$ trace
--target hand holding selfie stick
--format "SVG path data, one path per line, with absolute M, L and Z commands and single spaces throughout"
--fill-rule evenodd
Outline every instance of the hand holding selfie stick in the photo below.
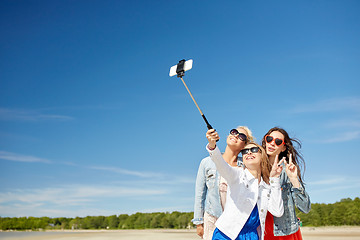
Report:
M 191 59 L 187 61 L 183 60 L 180 60 L 178 64 L 171 67 L 170 70 L 169 76 L 172 76 L 177 75 L 182 81 L 187 90 L 190 95 L 192 99 L 199 111 L 206 124 L 208 129 L 212 129 L 214 128 L 210 125 L 205 116 L 199 107 L 193 96 L 190 91 L 185 82 L 183 79 L 184 74 L 185 76 L 185 71 L 190 70 L 192 67 L 193 60 Z

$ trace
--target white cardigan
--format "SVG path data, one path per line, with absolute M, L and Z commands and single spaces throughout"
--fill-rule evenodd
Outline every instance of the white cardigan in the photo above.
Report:
M 217 169 L 222 177 L 226 179 L 228 184 L 227 197 L 226 203 L 224 211 L 215 224 L 217 228 L 232 240 L 236 238 L 242 229 L 256 204 L 258 206 L 260 222 L 260 228 L 258 232 L 260 239 L 264 239 L 265 220 L 268 210 L 274 217 L 281 217 L 284 211 L 279 178 L 270 178 L 270 185 L 265 183 L 262 178 L 259 184 L 258 181 L 248 170 L 241 167 L 236 168 L 232 167 L 224 160 L 218 146 L 213 150 L 209 150 L 207 146 L 206 148 L 212 160 L 216 165 Z

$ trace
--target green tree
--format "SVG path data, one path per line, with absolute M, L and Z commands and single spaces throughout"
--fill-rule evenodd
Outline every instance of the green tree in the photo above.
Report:
M 162 224 L 162 219 L 163 219 L 165 214 L 163 213 L 154 213 L 155 215 L 154 214 L 150 223 L 150 228 L 159 228 L 163 227 Z
M 343 225 L 345 224 L 344 217 L 344 213 L 346 209 L 343 204 L 337 204 L 337 205 L 330 214 L 330 224 L 333 225 L 337 226 L 339 225 Z
M 138 213 L 131 215 L 126 219 L 124 223 L 125 229 L 135 229 L 135 223 L 138 217 L 139 218 L 141 214 L 141 213 L 138 212 Z
M 82 222 L 81 218 L 77 217 L 75 219 L 71 219 L 69 223 L 69 228 L 72 229 L 81 229 Z
M 107 225 L 110 229 L 114 229 L 118 228 L 119 224 L 119 219 L 116 215 L 112 215 L 112 216 L 107 217 Z
M 118 228 L 121 229 L 126 229 L 126 227 L 125 223 L 127 219 L 129 216 L 128 214 L 123 214 L 119 215 L 118 219 L 119 221 Z

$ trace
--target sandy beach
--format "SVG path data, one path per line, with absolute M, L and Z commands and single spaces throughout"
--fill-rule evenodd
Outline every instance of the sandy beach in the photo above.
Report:
M 184 230 L 161 229 L 157 230 L 95 230 L 57 231 L 35 232 L 0 232 L 0 239 L 9 240 L 13 240 L 17 239 L 22 240 L 85 240 L 133 240 L 137 239 L 150 240 L 163 240 L 167 239 L 184 240 L 196 240 L 200 239 L 196 234 L 196 230 Z M 315 228 L 311 227 L 302 227 L 301 230 L 302 231 L 304 240 L 323 240 L 327 239 L 332 240 L 360 240 L 360 227 L 319 227 Z

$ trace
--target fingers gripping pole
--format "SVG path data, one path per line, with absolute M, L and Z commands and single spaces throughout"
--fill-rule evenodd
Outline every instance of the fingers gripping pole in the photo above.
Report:
M 182 80 L 182 81 L 187 90 L 196 106 L 198 109 L 206 124 L 207 124 L 207 128 L 209 129 L 213 129 L 212 127 L 207 120 L 205 116 L 199 107 L 193 96 L 190 91 L 182 77 L 179 78 Z
M 206 118 L 204 114 L 202 114 L 202 116 L 207 125 L 207 127 L 210 131 L 211 128 L 212 130 L 213 128 L 209 123 Z

